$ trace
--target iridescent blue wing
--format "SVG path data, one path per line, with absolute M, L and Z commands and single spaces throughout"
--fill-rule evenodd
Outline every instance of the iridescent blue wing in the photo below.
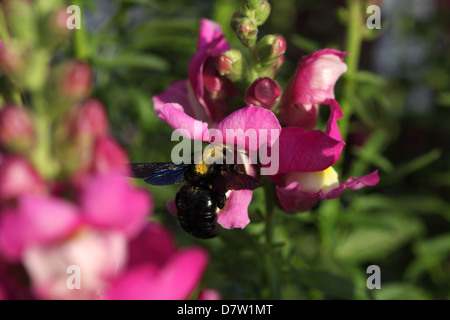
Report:
M 142 178 L 146 183 L 157 186 L 164 186 L 181 183 L 184 181 L 184 173 L 187 166 L 186 164 L 176 164 L 169 162 L 156 162 L 154 163 L 131 163 L 132 176 L 136 178 Z

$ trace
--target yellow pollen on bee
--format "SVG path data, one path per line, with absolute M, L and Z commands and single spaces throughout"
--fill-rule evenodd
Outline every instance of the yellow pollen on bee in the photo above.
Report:
M 195 172 L 200 175 L 203 175 L 207 173 L 208 169 L 208 166 L 203 160 L 201 164 L 196 164 L 195 167 Z

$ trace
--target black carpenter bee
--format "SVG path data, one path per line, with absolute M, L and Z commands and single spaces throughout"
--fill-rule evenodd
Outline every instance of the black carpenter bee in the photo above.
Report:
M 184 182 L 184 184 L 177 193 L 175 201 L 179 223 L 184 230 L 193 236 L 204 239 L 212 238 L 217 236 L 219 232 L 217 220 L 217 212 L 225 207 L 226 199 L 226 193 L 230 190 L 240 190 L 247 189 L 252 190 L 260 186 L 258 179 L 244 173 L 240 170 L 239 166 L 235 164 L 215 163 L 208 164 L 207 158 L 214 154 L 215 149 L 207 155 L 203 152 L 201 160 L 190 164 L 177 164 L 170 162 L 140 163 L 131 163 L 133 177 L 138 178 L 142 178 L 148 184 L 159 186 L 170 185 Z M 225 151 L 223 151 L 223 160 L 225 160 Z

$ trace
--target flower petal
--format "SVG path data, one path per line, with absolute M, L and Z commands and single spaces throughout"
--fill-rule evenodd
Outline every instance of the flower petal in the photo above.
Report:
M 188 298 L 200 281 L 208 262 L 208 255 L 204 249 L 193 247 L 195 248 L 185 249 L 175 253 L 167 263 L 161 268 L 156 267 L 156 265 L 151 263 L 146 263 L 132 269 L 127 273 L 112 286 L 106 298 L 116 300 L 179 300 Z
M 209 141 L 209 137 L 208 124 L 204 122 L 195 119 L 186 114 L 182 106 L 177 104 L 169 104 L 164 105 L 159 116 L 163 120 L 165 121 L 183 137 L 189 139 L 203 141 Z
M 244 228 L 250 221 L 248 214 L 248 207 L 251 201 L 253 194 L 251 190 L 232 190 L 229 194 L 224 208 L 218 214 L 218 223 L 223 227 L 227 229 L 238 228 Z
M 174 82 L 170 86 L 170 87 L 160 94 L 153 97 L 153 104 L 156 115 L 159 116 L 165 104 L 170 103 L 174 103 L 178 104 L 182 106 L 185 113 L 189 116 L 194 118 L 205 122 L 209 120 L 209 118 L 204 109 L 199 103 L 192 90 L 191 86 L 187 80 L 182 80 Z
M 207 114 L 212 121 L 216 121 L 220 114 L 219 110 L 214 110 L 208 106 L 204 99 L 203 68 L 208 58 L 215 57 L 221 53 L 230 49 L 231 49 L 224 36 L 221 31 L 221 26 L 213 21 L 202 18 L 201 22 L 199 36 L 197 45 L 198 49 L 197 53 L 191 58 L 188 68 L 188 78 L 194 94 L 197 98 Z
M 82 191 L 80 197 L 80 202 L 83 215 L 87 222 L 98 227 L 117 229 L 122 230 L 128 237 L 134 237 L 145 225 L 147 217 L 151 212 L 153 208 L 153 202 L 149 193 L 143 190 L 133 188 L 123 176 L 98 176 L 87 182 Z
M 235 144 L 248 150 L 258 150 L 265 145 L 270 146 L 277 140 L 281 127 L 274 113 L 271 111 L 261 107 L 251 105 L 234 112 L 221 121 L 216 127 L 216 129 L 222 132 L 224 143 Z M 273 129 L 277 133 L 275 139 L 273 139 L 272 131 Z
M 122 233 L 115 231 L 103 231 L 86 228 L 77 233 L 72 237 L 62 242 L 57 242 L 47 246 L 34 246 L 27 249 L 24 254 L 23 262 L 31 281 L 33 290 L 36 296 L 42 299 L 96 299 L 101 298 L 101 293 L 123 268 L 126 261 L 126 239 Z M 75 280 L 71 284 L 76 285 L 75 275 L 78 271 L 80 288 L 72 288 L 68 287 L 70 280 Z
M 309 210 L 319 199 L 333 199 L 339 197 L 344 190 L 347 189 L 355 190 L 367 186 L 375 186 L 379 181 L 378 171 L 373 172 L 360 178 L 351 177 L 337 187 L 326 194 L 321 190 L 315 193 L 307 193 L 303 192 L 299 183 L 295 181 L 286 186 L 276 186 L 276 192 L 281 205 L 286 212 L 292 213 Z
M 319 104 L 327 104 L 330 99 L 334 99 L 334 86 L 340 76 L 348 69 L 342 57 L 348 54 L 347 53 L 332 49 L 322 49 L 302 59 L 295 73 L 290 80 L 287 86 L 282 99 L 280 107 L 279 118 L 281 123 L 286 126 L 302 127 L 307 130 L 313 129 L 316 123 L 318 114 L 317 109 Z
M 199 51 L 208 50 L 212 44 L 215 44 L 214 48 L 218 51 L 213 53 L 219 53 L 230 49 L 230 46 L 226 42 L 224 35 L 223 35 L 221 26 L 217 23 L 211 20 L 202 18 L 200 22 L 200 27 L 198 40 L 197 45 L 197 50 Z
M 278 173 L 289 172 L 307 172 L 324 170 L 330 166 L 337 162 L 345 144 L 342 140 L 337 124 L 337 120 L 342 117 L 342 112 L 339 106 L 335 100 L 330 100 L 330 105 L 331 113 L 328 122 L 326 131 L 314 130 L 308 132 L 304 129 L 295 127 L 287 127 L 282 129 L 279 140 L 279 169 Z
M 18 207 L 12 211 L 3 211 L 0 222 L 0 252 L 6 259 L 14 261 L 20 258 L 24 250 L 29 246 L 41 245 L 60 240 L 68 235 L 76 229 L 80 225 L 81 221 L 76 207 L 69 203 L 60 199 L 41 196 L 25 195 L 19 199 Z
M 167 229 L 156 223 L 149 223 L 136 238 L 131 241 L 129 245 L 129 258 L 128 267 L 132 268 L 140 264 L 145 263 L 150 261 L 160 267 L 164 265 L 175 251 L 175 243 L 172 234 Z

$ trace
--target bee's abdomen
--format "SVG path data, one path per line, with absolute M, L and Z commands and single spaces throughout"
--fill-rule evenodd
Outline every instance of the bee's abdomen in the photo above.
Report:
M 176 205 L 180 224 L 185 231 L 196 237 L 205 239 L 214 237 L 218 235 L 217 215 L 216 212 L 217 208 L 216 193 L 208 187 L 194 187 L 187 185 L 180 189 L 176 197 Z

